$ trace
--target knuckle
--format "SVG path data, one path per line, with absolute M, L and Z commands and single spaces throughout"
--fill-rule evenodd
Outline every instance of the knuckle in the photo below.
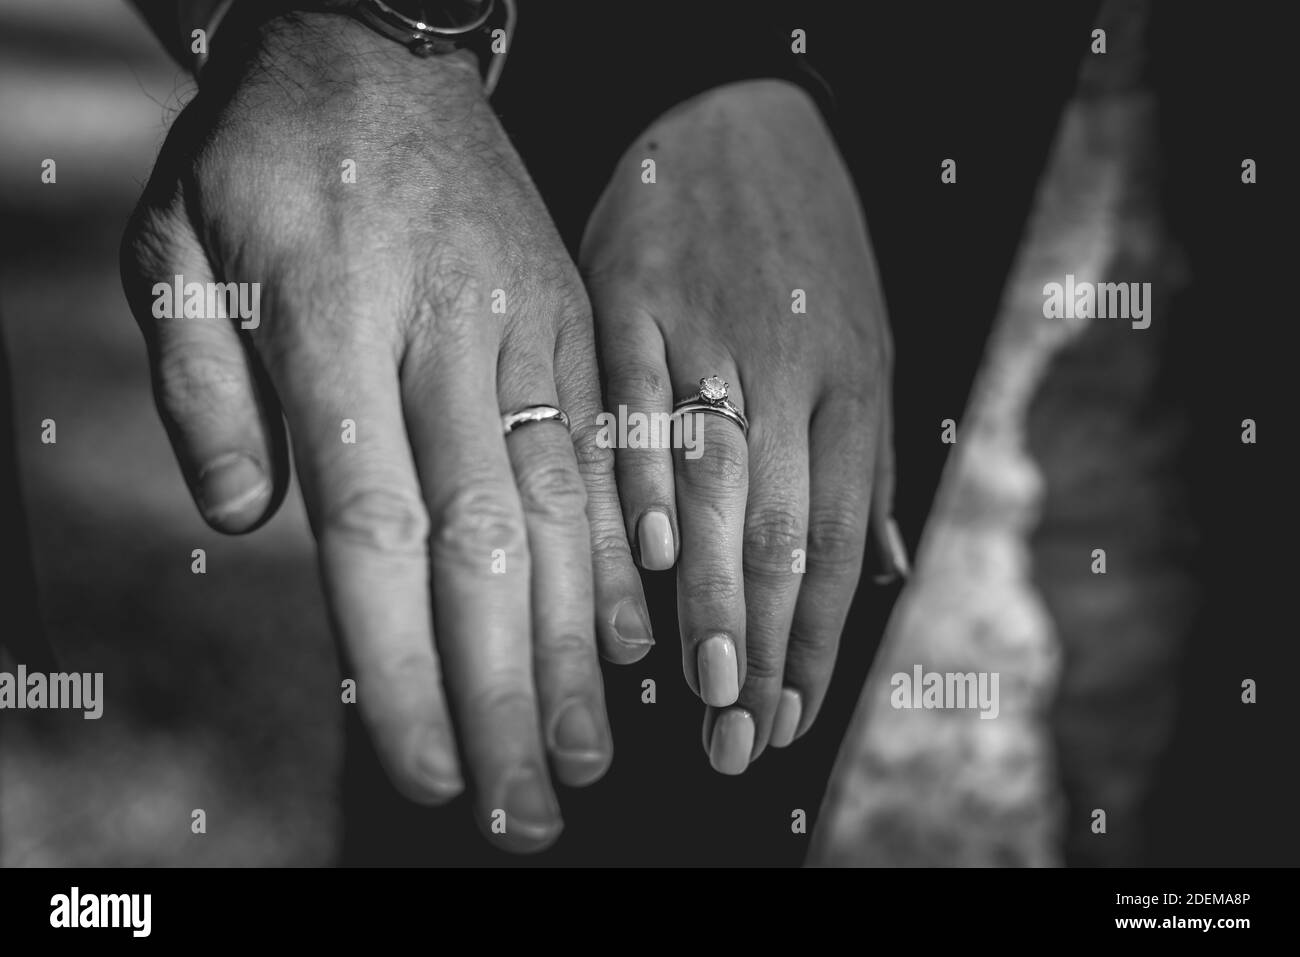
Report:
M 408 314 L 407 334 L 413 338 L 433 340 L 449 321 L 480 323 L 483 313 L 488 311 L 491 284 L 483 279 L 482 273 L 467 254 L 449 250 L 440 245 L 430 256 L 427 268 L 420 275 Z
M 859 329 L 850 346 L 838 355 L 843 363 L 844 374 L 837 377 L 837 384 L 849 392 L 860 390 L 869 396 L 872 384 L 892 369 L 894 348 L 887 322 L 869 322 L 865 328 Z M 849 368 L 854 370 L 851 374 Z
M 780 681 L 784 675 L 784 655 L 780 647 L 774 642 L 749 640 L 746 646 L 746 694 L 751 695 L 760 692 L 767 696 L 779 689 Z
M 526 537 L 522 516 L 512 507 L 506 491 L 494 483 L 469 482 L 456 491 L 438 512 L 432 546 L 439 555 L 461 557 L 474 553 L 501 549 L 508 555 L 518 556 L 524 554 Z
M 594 420 L 588 421 L 574 422 L 572 433 L 574 449 L 580 475 L 589 480 L 603 479 L 614 474 L 615 466 L 615 455 L 612 448 L 602 447 L 597 440 L 601 427 Z
M 792 633 L 786 654 L 786 671 L 798 674 L 804 691 L 824 688 L 831 675 L 839 639 L 838 629 L 816 628 L 804 632 Z
M 422 288 L 422 304 L 436 316 L 448 315 L 454 313 L 477 313 L 484 305 L 487 299 L 487 290 L 480 274 L 480 270 L 465 257 L 446 249 L 441 249 L 434 257 L 427 279 Z
M 793 551 L 804 546 L 805 540 L 804 520 L 786 507 L 770 507 L 752 512 L 746 524 L 744 542 L 747 557 L 752 552 L 759 561 L 787 564 Z
M 389 488 L 370 487 L 358 490 L 345 498 L 325 516 L 323 534 L 331 539 L 385 553 L 401 555 L 424 555 L 429 529 L 429 519 L 422 501 L 414 495 Z M 385 677 L 391 677 L 392 672 L 386 672 Z
M 526 670 L 515 667 L 498 667 L 497 669 L 479 676 L 480 684 L 466 695 L 466 708 L 472 713 L 485 717 L 484 727 L 499 728 L 513 725 L 519 727 L 536 724 L 536 704 L 529 690 L 531 680 Z
M 842 511 L 814 514 L 809 523 L 807 536 L 809 561 L 836 570 L 850 571 L 860 564 L 865 543 L 865 530 L 864 523 L 857 522 Z
M 561 630 L 553 634 L 545 636 L 543 647 L 546 653 L 564 659 L 580 660 L 594 655 L 594 641 L 591 636 L 572 631 Z
M 519 472 L 518 484 L 525 511 L 531 515 L 553 522 L 571 522 L 585 516 L 587 498 L 585 486 L 576 468 L 563 454 L 551 454 L 527 466 Z
M 746 486 L 748 473 L 748 457 L 746 448 L 731 435 L 720 439 L 703 438 L 702 454 L 695 460 L 683 458 L 681 472 L 688 482 L 698 487 L 729 492 Z M 715 428 L 714 435 L 718 434 Z
M 557 313 L 561 318 L 561 328 L 569 332 L 581 335 L 588 340 L 588 349 L 593 348 L 590 343 L 593 313 L 589 295 L 586 288 L 572 263 L 565 257 L 561 257 L 555 268 L 557 273 L 553 286 L 558 298 Z
M 591 546 L 593 565 L 597 569 L 621 562 L 632 562 L 631 552 L 625 532 L 620 524 L 609 522 L 601 522 L 592 524 Z
M 367 662 L 368 667 L 358 669 L 358 698 L 365 702 L 368 710 L 373 702 L 390 702 L 395 687 L 410 681 L 412 676 L 422 675 L 428 672 L 432 663 L 428 650 L 404 646 L 401 650 L 394 653 L 380 655 L 372 662 Z M 396 713 L 386 708 L 369 719 L 377 726 L 381 726 L 386 718 L 396 722 L 395 729 L 403 727 Z
M 594 638 L 571 631 L 562 630 L 538 640 L 538 655 L 545 660 L 551 678 L 560 678 L 568 685 L 582 683 L 591 680 L 599 669 Z
M 835 384 L 832 389 L 832 397 L 841 407 L 843 414 L 871 422 L 879 402 L 879 375 L 869 368 L 864 373 L 855 375 Z
M 214 417 L 224 417 L 232 403 L 244 395 L 247 388 L 246 370 L 239 363 L 186 345 L 164 350 L 158 361 L 158 394 L 162 405 L 175 416 L 184 418 L 204 414 Z
M 734 603 L 742 598 L 742 586 L 737 576 L 711 572 L 684 576 L 679 587 L 683 598 L 689 603 L 697 603 L 713 605 Z
M 670 391 L 665 373 L 651 364 L 634 358 L 615 360 L 609 365 L 607 377 L 609 392 L 620 400 L 630 404 L 658 408 L 667 399 Z
M 537 327 L 521 321 L 506 332 L 498 360 L 499 380 L 528 384 L 529 402 L 548 401 L 540 398 L 547 383 L 554 381 L 554 370 L 552 362 L 546 351 Z

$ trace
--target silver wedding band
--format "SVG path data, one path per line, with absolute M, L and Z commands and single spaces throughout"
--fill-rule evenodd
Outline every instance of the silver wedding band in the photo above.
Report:
M 565 412 L 554 406 L 540 404 L 527 406 L 512 412 L 502 414 L 501 419 L 504 436 L 508 435 L 520 427 L 531 424 L 550 421 L 559 421 L 567 430 L 569 426 L 569 419 Z

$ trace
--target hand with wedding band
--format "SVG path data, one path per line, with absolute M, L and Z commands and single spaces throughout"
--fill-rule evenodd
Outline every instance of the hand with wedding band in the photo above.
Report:
M 625 538 L 610 453 L 593 441 L 600 400 L 588 300 L 543 204 L 488 105 L 470 54 L 421 59 L 348 17 L 302 13 L 283 31 L 277 18 L 262 27 L 245 61 L 211 65 L 200 93 L 176 120 L 123 243 L 123 277 L 128 299 L 146 337 L 158 405 L 195 500 L 210 526 L 231 533 L 250 531 L 275 512 L 289 479 L 282 415 L 287 422 L 332 618 L 357 685 L 357 705 L 394 785 L 416 802 L 441 803 L 471 784 L 478 824 L 498 846 L 529 852 L 551 843 L 563 827 L 552 780 L 579 787 L 601 777 L 613 756 L 597 652 L 624 663 L 644 656 L 651 641 L 640 581 Z M 155 318 L 153 286 L 176 276 L 190 282 L 258 282 L 262 314 L 254 328 L 223 318 Z M 602 555 L 602 576 L 593 580 L 592 551 Z
M 716 770 L 738 775 L 769 745 L 786 746 L 810 728 L 824 699 L 871 525 L 878 564 L 894 575 L 906 573 L 906 558 L 891 516 L 893 464 L 890 430 L 890 338 L 869 240 L 851 180 L 812 99 L 792 84 L 763 80 L 721 87 L 680 106 L 657 121 L 626 151 L 587 226 L 579 261 L 593 306 L 607 407 L 698 416 L 699 455 L 682 448 L 620 448 L 616 454 L 619 492 L 629 539 L 642 567 L 653 572 L 675 566 L 685 679 L 707 706 L 703 743 Z M 642 160 L 656 161 L 656 183 L 641 181 Z M 802 291 L 807 313 L 795 310 Z

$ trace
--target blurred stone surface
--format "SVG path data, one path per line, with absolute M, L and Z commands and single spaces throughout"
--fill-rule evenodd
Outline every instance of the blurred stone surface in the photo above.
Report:
M 920 545 L 912 579 L 900 599 L 836 764 L 809 857 L 812 865 L 1058 865 L 1070 856 L 1089 863 L 1126 861 L 1133 843 L 1130 825 L 1169 717 L 1172 666 L 1189 602 L 1177 560 L 1177 511 L 1170 472 L 1178 441 L 1178 422 L 1143 415 L 1159 366 L 1160 328 L 1137 330 L 1126 319 L 1044 319 L 1044 286 L 1051 282 L 1152 282 L 1164 297 L 1178 285 L 1178 265 L 1161 230 L 1155 195 L 1158 150 L 1154 138 L 1154 103 L 1142 86 L 1145 3 L 1121 2 L 1105 5 L 1098 22 L 1108 33 L 1108 55 L 1084 57 L 1078 91 L 1066 110 L 971 398 Z M 974 710 L 909 710 L 892 707 L 890 677 L 920 664 L 928 672 L 998 672 L 1001 694 L 999 716 L 986 721 Z M 1091 808 L 1102 808 L 1120 831 L 1090 842 Z M 1105 547 L 1122 574 L 1093 575 L 1094 547 Z
M 1199 604 L 1190 562 L 1196 541 L 1181 468 L 1189 435 L 1185 397 L 1167 395 L 1160 379 L 1170 364 L 1170 336 L 1180 319 L 1179 299 L 1189 280 L 1182 250 L 1167 233 L 1160 199 L 1162 148 L 1156 137 L 1159 116 L 1148 75 L 1145 5 L 1131 1 L 1108 6 L 1113 57 L 1088 59 L 1080 84 L 1080 103 L 1090 117 L 1089 156 L 1108 159 L 1116 167 L 1120 193 L 1112 209 L 1108 281 L 1151 281 L 1154 299 L 1150 327 L 1137 331 L 1122 321 L 1096 320 L 1055 357 L 1030 410 L 1027 428 L 1030 452 L 1044 476 L 1046 492 L 1031 540 L 1035 582 L 1052 616 L 1065 655 L 1062 678 L 1050 716 L 1066 810 L 1063 835 L 1065 862 L 1071 865 L 1131 865 L 1139 863 L 1141 804 L 1152 784 L 1173 723 L 1179 667 L 1187 634 Z M 1093 573 L 1093 549 L 1105 550 L 1106 574 Z M 1107 814 L 1104 835 L 1092 828 L 1097 809 Z

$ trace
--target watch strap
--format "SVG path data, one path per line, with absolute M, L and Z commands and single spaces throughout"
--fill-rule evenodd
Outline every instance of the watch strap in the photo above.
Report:
M 193 73 L 200 79 L 210 63 L 218 31 L 223 48 L 233 46 L 256 31 L 261 24 L 278 16 L 295 13 L 325 12 L 351 16 L 390 39 L 402 43 L 416 56 L 445 55 L 465 48 L 477 56 L 486 91 L 489 96 L 499 80 L 514 37 L 517 14 L 516 0 L 490 0 L 483 17 L 461 30 L 432 27 L 426 34 L 407 29 L 407 19 L 381 0 L 319 0 L 311 4 L 296 0 L 213 0 L 205 6 L 207 21 L 201 25 L 182 24 L 185 42 L 189 44 L 193 29 L 200 25 L 206 32 L 206 52 L 192 54 L 190 65 Z

